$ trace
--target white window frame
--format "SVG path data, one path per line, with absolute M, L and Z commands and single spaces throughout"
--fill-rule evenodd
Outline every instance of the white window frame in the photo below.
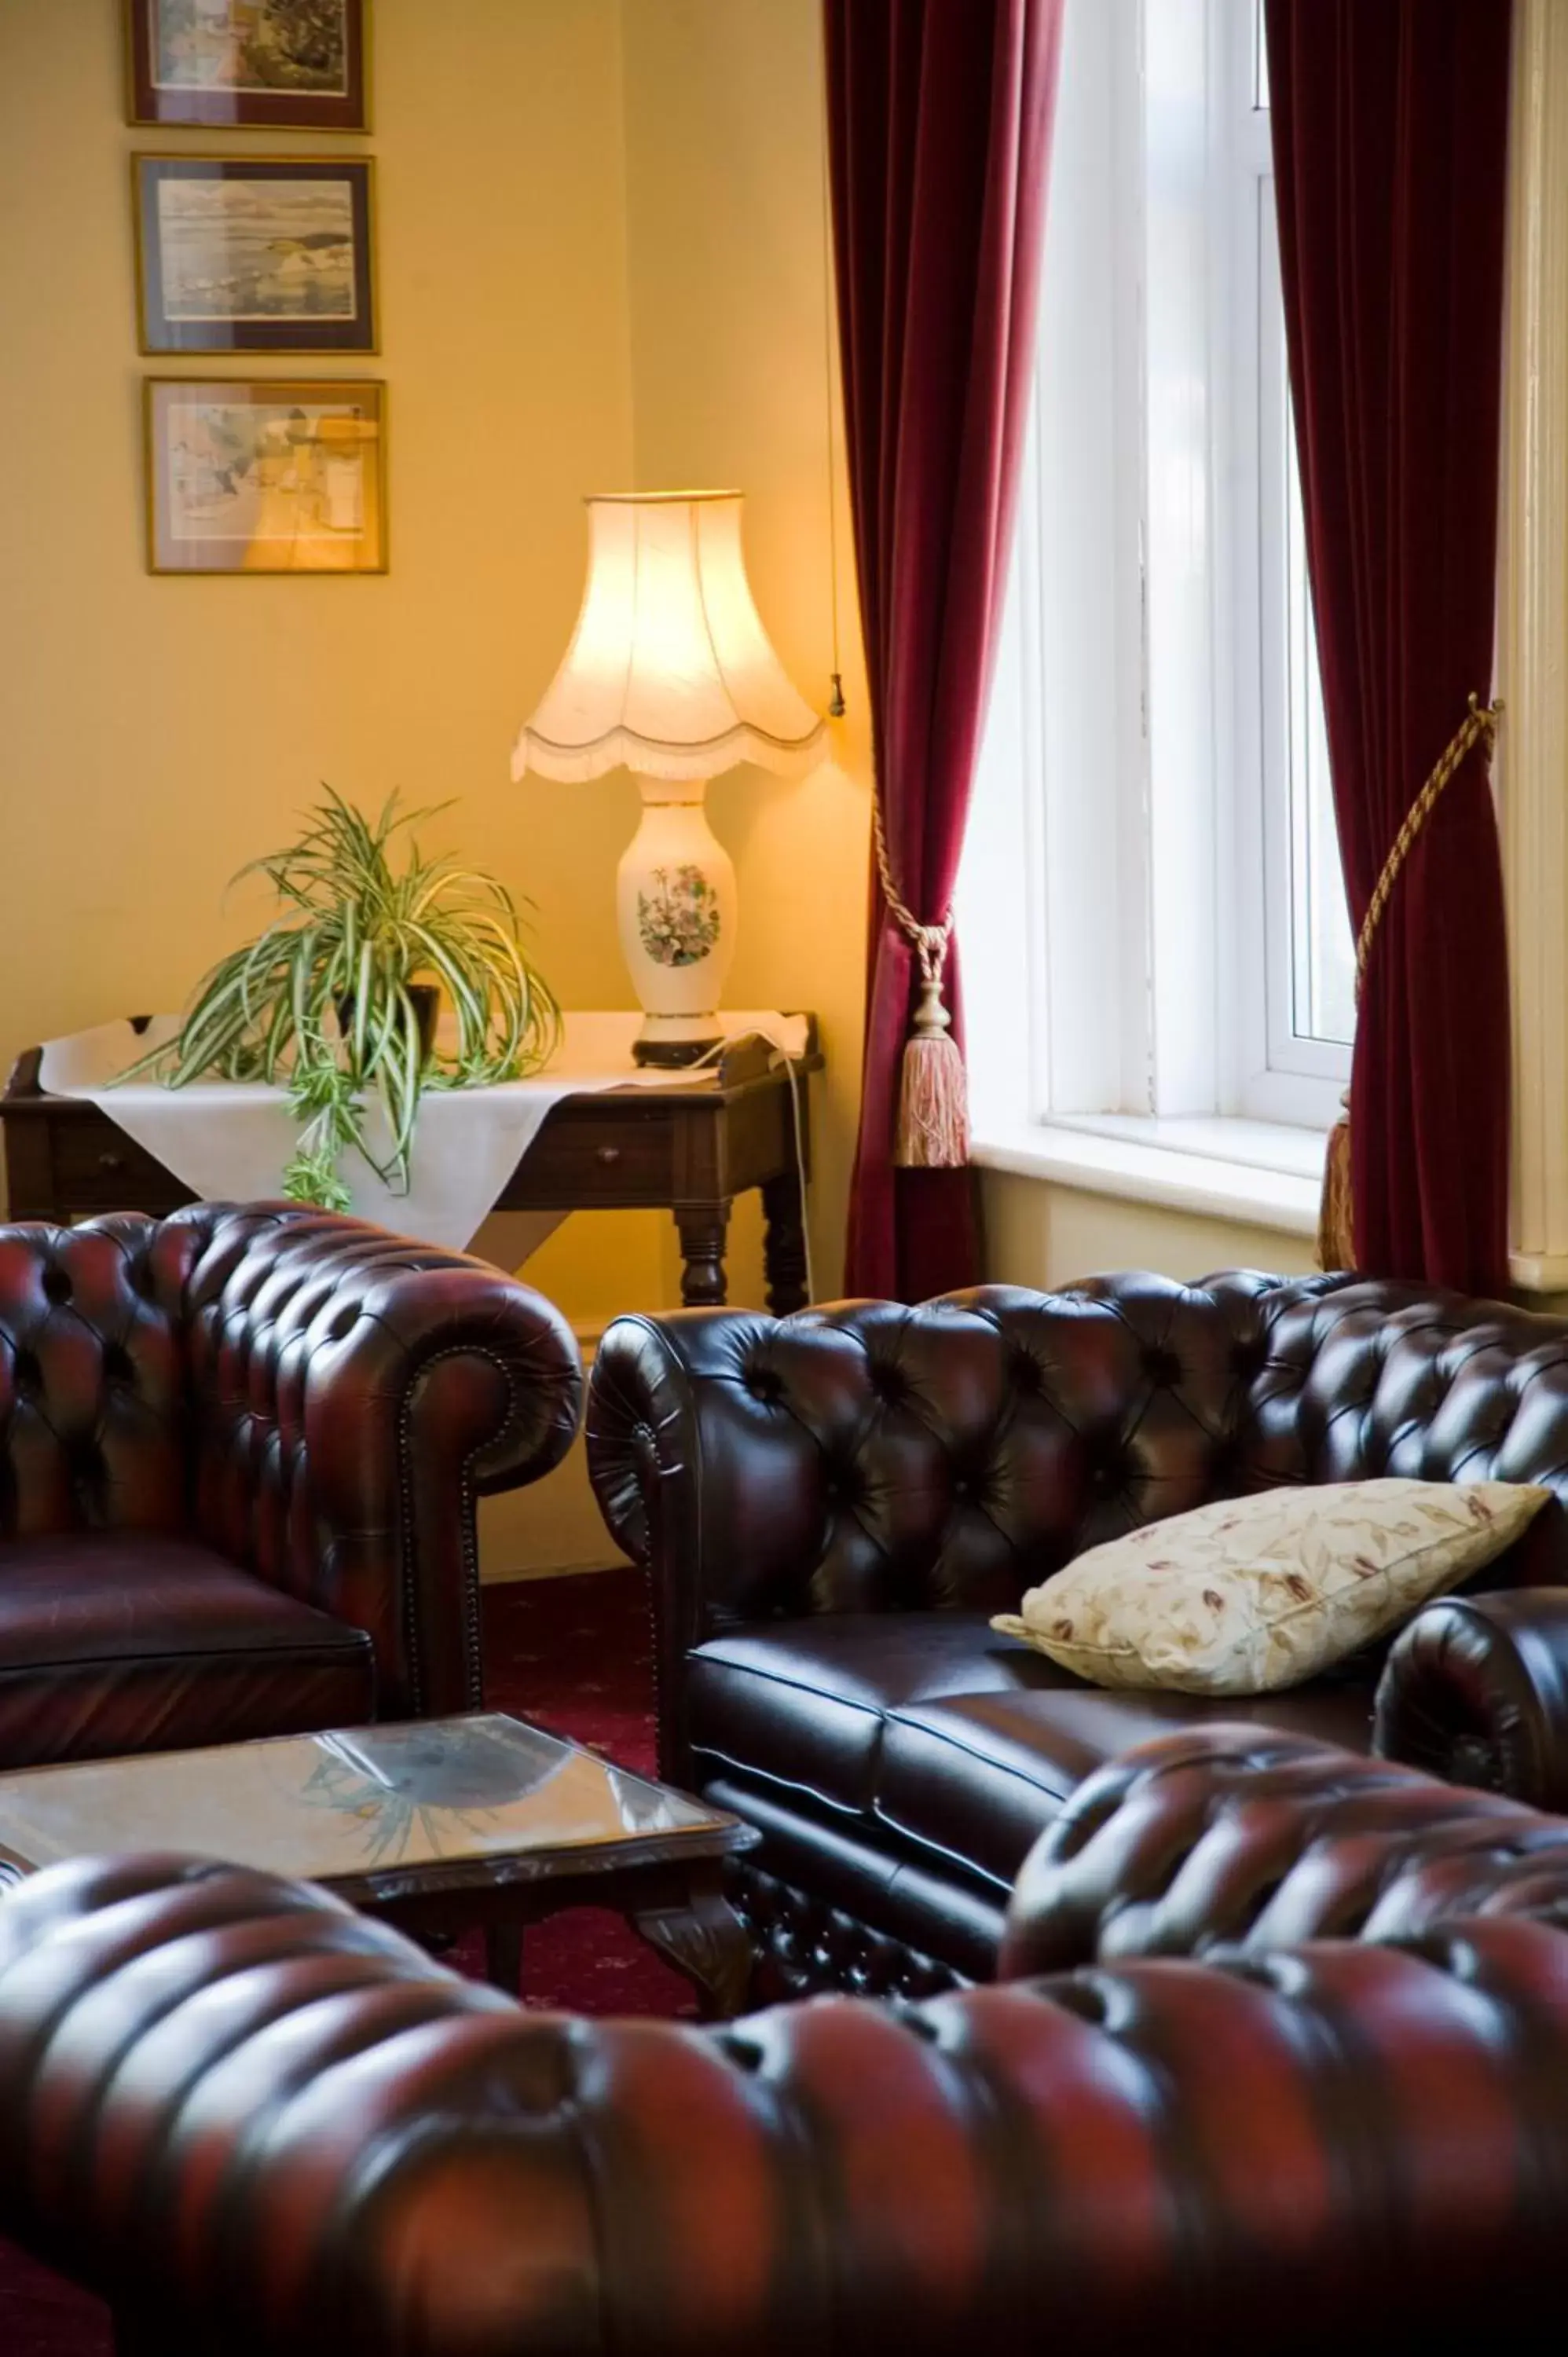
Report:
M 1216 1119 L 1326 1129 L 1348 1069 L 1348 1049 L 1297 1039 L 1291 1026 L 1289 780 L 1280 769 L 1291 678 L 1283 562 L 1263 562 L 1264 510 L 1285 518 L 1284 438 L 1263 428 L 1283 411 L 1283 336 L 1260 339 L 1260 274 L 1268 261 L 1259 210 L 1270 196 L 1267 115 L 1256 113 L 1251 5 L 1230 0 L 1069 0 L 1042 299 L 1042 354 L 1026 439 L 1016 558 L 959 899 L 977 1136 L 1031 1122 L 1127 1132 L 1128 1116 L 1192 1127 L 1212 1151 Z M 1302 1148 L 1284 1140 L 1283 1167 L 1300 1168 Z
M 1229 316 L 1238 468 L 1228 523 L 1238 568 L 1255 561 L 1255 595 L 1235 602 L 1238 846 L 1241 877 L 1262 874 L 1262 891 L 1240 892 L 1243 985 L 1238 990 L 1233 1100 L 1243 1116 L 1327 1126 L 1349 1075 L 1350 1046 L 1302 1035 L 1294 1027 L 1300 942 L 1293 918 L 1294 881 L 1307 866 L 1305 797 L 1293 791 L 1292 761 L 1312 738 L 1316 685 L 1313 622 L 1296 538 L 1302 525 L 1291 427 L 1269 118 L 1255 98 L 1263 86 L 1262 5 L 1241 11 L 1230 0 L 1208 0 L 1223 13 L 1232 48 L 1225 104 L 1229 150 L 1219 165 L 1230 185 L 1222 210 L 1234 245 Z

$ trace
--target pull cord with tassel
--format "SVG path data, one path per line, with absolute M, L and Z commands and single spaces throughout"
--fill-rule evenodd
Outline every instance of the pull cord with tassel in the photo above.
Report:
M 939 925 L 926 925 L 915 917 L 897 892 L 891 871 L 878 794 L 873 803 L 875 849 L 879 883 L 886 907 L 918 956 L 922 985 L 903 1055 L 893 1160 L 897 1168 L 951 1168 L 967 1165 L 970 1149 L 967 1080 L 962 1058 L 950 1031 L 951 1017 L 941 996 L 943 974 L 954 924 L 950 909 Z
M 1411 850 L 1446 787 L 1477 741 L 1484 739 L 1488 759 L 1505 707 L 1501 698 L 1484 707 L 1474 692 L 1468 697 L 1468 715 L 1449 742 L 1404 818 L 1380 871 L 1357 938 L 1355 996 L 1359 1009 L 1374 939 L 1396 883 Z M 1326 1270 L 1357 1266 L 1350 1159 L 1350 1091 L 1346 1089 L 1340 1116 L 1330 1134 L 1326 1150 L 1317 1243 L 1318 1265 Z

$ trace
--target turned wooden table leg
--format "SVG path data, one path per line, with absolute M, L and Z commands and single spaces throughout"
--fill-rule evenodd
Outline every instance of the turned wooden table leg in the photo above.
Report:
M 768 1308 L 776 1315 L 784 1317 L 809 1305 L 807 1258 L 802 1193 L 799 1173 L 792 1169 L 764 1182 L 762 1191 L 765 1218 L 765 1264 Z
M 521 1997 L 524 1944 L 523 1929 L 520 1921 L 489 1925 L 484 1932 L 487 1978 L 491 1986 L 516 1998 Z
M 728 1298 L 725 1257 L 730 1206 L 726 1203 L 678 1207 L 675 1215 L 682 1256 L 682 1299 L 685 1307 L 716 1308 L 725 1306 Z

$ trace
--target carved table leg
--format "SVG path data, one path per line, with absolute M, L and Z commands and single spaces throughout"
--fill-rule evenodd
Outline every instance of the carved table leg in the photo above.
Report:
M 639 1910 L 630 1919 L 639 1933 L 698 1990 L 705 2019 L 730 2019 L 744 2008 L 749 1990 L 754 1961 L 750 1938 L 715 1881 L 696 1883 L 682 1904 Z
M 762 1190 L 765 1222 L 765 1267 L 768 1285 L 767 1304 L 775 1315 L 785 1316 L 808 1306 L 806 1244 L 801 1189 L 798 1172 L 792 1169 L 765 1182 Z
M 725 1259 L 729 1211 L 727 1203 L 677 1208 L 675 1214 L 683 1262 L 682 1294 L 683 1307 L 723 1308 L 728 1299 Z

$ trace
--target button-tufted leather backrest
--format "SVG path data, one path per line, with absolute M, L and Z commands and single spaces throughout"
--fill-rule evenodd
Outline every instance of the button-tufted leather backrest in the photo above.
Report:
M 32 1223 L 0 1229 L 0 1537 L 32 1537 L 92 1527 L 173 1533 L 187 1520 L 188 1375 L 182 1307 L 185 1281 L 202 1247 L 201 1222 L 164 1223 L 129 1213 L 71 1229 Z
M 388 1285 L 412 1270 L 449 1268 L 459 1256 L 303 1206 L 199 1204 L 162 1221 L 126 1212 L 66 1229 L 36 1222 L 0 1228 L 0 1539 L 94 1528 L 192 1533 L 274 1582 L 315 1598 L 334 1575 L 308 1523 L 305 1406 L 312 1383 L 324 1392 L 352 1339 L 388 1317 Z M 383 1490 L 394 1477 L 380 1467 L 364 1470 Z M 349 1419 L 343 1446 L 357 1446 L 359 1426 Z
M 1289 1280 L 1230 1271 L 1189 1286 L 1144 1274 L 1112 1275 L 1054 1296 L 991 1286 L 917 1307 L 854 1301 L 779 1320 L 735 1312 L 617 1320 L 600 1348 L 593 1382 L 588 1448 L 596 1491 L 615 1535 L 640 1559 L 656 1553 L 706 1621 L 861 1609 L 1013 1609 L 1023 1590 L 1092 1544 L 1210 1500 L 1279 1485 L 1386 1475 L 1543 1481 L 1568 1496 L 1568 1323 L 1453 1296 L 1337 1275 Z M 1534 1525 L 1528 1577 L 1568 1577 L 1568 1521 L 1555 1509 Z
M 293 1207 L 198 1205 L 164 1221 L 127 1212 L 66 1228 L 31 1222 L 0 1229 L 0 1536 L 33 1536 L 91 1528 L 171 1532 L 193 1528 L 231 1556 L 276 1576 L 292 1500 L 303 1494 L 303 1385 L 311 1345 L 339 1339 L 363 1305 L 342 1250 L 317 1258 L 311 1247 L 343 1237 L 367 1267 L 412 1265 L 421 1248 L 358 1223 Z
M 1450 1293 L 1342 1277 L 1280 1284 L 1261 1302 L 1267 1326 L 1266 1353 L 1249 1396 L 1253 1469 L 1272 1479 L 1323 1482 L 1385 1477 L 1444 1480 L 1495 1480 L 1543 1484 L 1568 1501 L 1568 1321 Z M 1568 1579 L 1568 1521 L 1560 1505 L 1540 1517 L 1511 1568 L 1532 1579 Z

